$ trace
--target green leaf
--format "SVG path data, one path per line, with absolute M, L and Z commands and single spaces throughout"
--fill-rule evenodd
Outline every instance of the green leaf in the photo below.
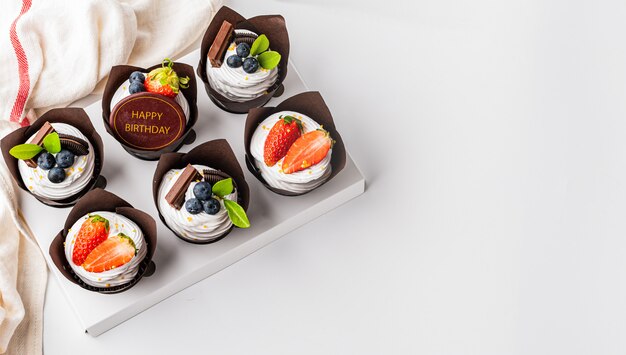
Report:
M 250 223 L 247 216 L 245 211 L 240 205 L 233 201 L 228 199 L 224 199 L 224 204 L 230 219 L 234 225 L 240 228 L 250 228 Z
M 264 52 L 269 49 L 269 45 L 270 43 L 268 38 L 263 34 L 256 38 L 251 47 L 250 54 L 251 56 L 255 56 Z
M 61 151 L 61 145 L 58 133 L 54 132 L 45 136 L 43 141 L 43 145 L 46 150 L 51 154 L 55 154 Z
M 10 149 L 9 153 L 14 157 L 21 160 L 27 160 L 33 158 L 43 150 L 41 146 L 33 144 L 20 144 Z
M 216 195 L 222 198 L 232 193 L 233 191 L 233 187 L 232 178 L 226 178 L 228 179 L 221 180 L 214 184 L 212 188 L 212 192 Z
M 281 59 L 281 55 L 277 52 L 273 51 L 268 51 L 261 53 L 257 58 L 260 65 L 261 66 L 265 69 L 270 70 L 276 67 L 279 63 Z

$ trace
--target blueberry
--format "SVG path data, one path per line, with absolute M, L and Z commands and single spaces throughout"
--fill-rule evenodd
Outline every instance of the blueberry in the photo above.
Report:
M 65 180 L 66 174 L 64 169 L 60 167 L 53 167 L 48 173 L 48 179 L 53 183 L 60 183 Z
M 243 70 L 247 73 L 251 74 L 257 71 L 259 67 L 259 64 L 256 58 L 250 57 L 251 58 L 246 58 L 243 63 Z
M 211 215 L 214 215 L 218 213 L 221 207 L 221 206 L 218 200 L 214 198 L 212 198 L 207 201 L 203 201 L 203 208 L 205 212 Z
M 203 209 L 203 206 L 201 201 L 195 198 L 191 198 L 185 202 L 185 207 L 187 211 L 191 214 L 196 214 L 200 213 Z
M 135 82 L 139 82 L 143 84 L 145 80 L 145 77 L 143 73 L 139 71 L 136 71 L 130 74 L 129 80 L 131 83 Z
M 236 50 L 237 56 L 241 57 L 242 58 L 246 58 L 250 53 L 250 45 L 246 43 L 239 43 L 241 44 L 237 45 Z
M 61 168 L 66 168 L 71 167 L 74 163 L 75 158 L 75 154 L 68 150 L 64 149 L 63 149 L 56 155 L 56 159 L 57 165 Z
M 47 152 L 43 152 L 38 156 L 37 161 L 37 163 L 40 168 L 44 170 L 48 170 L 54 167 L 56 163 L 55 157 L 51 154 Z
M 145 87 L 143 83 L 144 82 L 131 82 L 130 86 L 129 87 L 129 93 L 132 94 L 133 94 L 146 91 Z
M 236 68 L 242 66 L 242 60 L 239 56 L 235 55 L 232 55 L 227 58 L 227 64 L 229 67 Z
M 212 194 L 211 184 L 207 182 L 203 181 L 201 181 L 196 184 L 193 188 L 193 192 L 196 198 L 203 201 L 209 200 L 211 198 Z

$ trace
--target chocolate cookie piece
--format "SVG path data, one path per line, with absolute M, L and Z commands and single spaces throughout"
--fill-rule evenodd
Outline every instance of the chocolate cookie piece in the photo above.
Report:
M 89 147 L 88 142 L 80 138 L 66 134 L 59 133 L 59 138 L 61 143 L 61 147 L 70 151 L 77 156 L 87 155 L 89 152 Z

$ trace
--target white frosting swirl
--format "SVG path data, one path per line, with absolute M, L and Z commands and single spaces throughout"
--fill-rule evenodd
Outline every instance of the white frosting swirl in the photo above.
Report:
M 226 59 L 230 56 L 236 54 L 236 43 L 232 42 L 226 52 L 224 61 L 220 67 L 213 67 L 208 59 L 206 69 L 208 80 L 212 88 L 231 101 L 240 102 L 249 101 L 265 94 L 270 87 L 275 83 L 278 77 L 278 71 L 277 67 L 273 69 L 269 70 L 260 67 L 256 72 L 249 74 L 244 71 L 242 66 L 235 68 L 229 67 L 226 63 Z M 249 30 L 235 30 L 236 34 L 242 34 L 247 33 L 257 35 Z
M 29 191 L 38 196 L 53 200 L 60 200 L 68 198 L 78 193 L 86 187 L 92 177 L 95 166 L 95 156 L 94 149 L 91 143 L 78 129 L 68 124 L 62 123 L 50 123 L 57 133 L 67 134 L 87 141 L 89 146 L 89 154 L 82 156 L 76 156 L 74 163 L 71 167 L 65 169 L 66 173 L 66 179 L 59 183 L 52 183 L 48 178 L 48 171 L 38 167 L 34 168 L 30 168 L 23 160 L 18 160 L 18 168 L 23 181 Z M 27 142 L 31 140 L 34 135 L 28 138 Z
M 172 169 L 165 174 L 161 182 L 158 194 L 158 208 L 166 223 L 177 235 L 186 240 L 207 242 L 218 238 L 232 226 L 232 222 L 229 217 L 223 202 L 220 200 L 221 207 L 217 214 L 213 215 L 203 212 L 194 215 L 189 213 L 184 206 L 179 210 L 172 207 L 164 198 L 180 176 L 183 169 Z M 185 194 L 185 201 L 191 198 L 196 198 L 192 191 L 197 181 L 191 183 Z M 237 202 L 237 190 L 224 198 Z M 213 170 L 212 168 L 202 165 L 192 165 L 200 172 L 205 169 Z
M 331 162 L 332 148 L 322 161 L 303 170 L 289 174 L 285 174 L 282 170 L 282 165 L 284 158 L 280 159 L 274 166 L 270 167 L 265 164 L 264 159 L 264 148 L 266 139 L 271 129 L 281 116 L 289 115 L 297 118 L 301 120 L 303 127 L 303 134 L 315 130 L 322 127 L 308 116 L 296 112 L 288 111 L 281 111 L 270 116 L 260 123 L 256 129 L 251 139 L 250 146 L 250 151 L 261 174 L 267 184 L 273 187 L 296 193 L 302 193 L 310 191 L 319 186 L 329 178 L 332 168 L 330 162 Z
M 143 233 L 136 223 L 124 216 L 114 213 L 106 211 L 97 211 L 84 216 L 76 221 L 69 230 L 64 243 L 65 255 L 68 262 L 74 272 L 81 280 L 87 284 L 95 287 L 104 288 L 122 285 L 131 282 L 137 274 L 139 266 L 144 259 L 147 253 L 147 246 L 144 239 Z M 88 219 L 89 215 L 99 215 L 110 222 L 109 237 L 122 233 L 131 238 L 135 244 L 137 252 L 135 256 L 127 263 L 119 267 L 110 270 L 97 273 L 86 271 L 82 266 L 73 264 L 72 257 L 76 236 L 83 223 Z
M 113 96 L 111 100 L 110 110 L 112 111 L 115 106 L 119 102 L 126 97 L 131 95 L 129 91 L 130 79 L 122 84 L 116 91 Z M 190 112 L 189 105 L 187 100 L 183 94 L 180 92 L 175 96 L 174 100 L 178 103 L 182 110 L 187 120 L 189 120 Z M 147 72 L 143 74 L 147 76 Z

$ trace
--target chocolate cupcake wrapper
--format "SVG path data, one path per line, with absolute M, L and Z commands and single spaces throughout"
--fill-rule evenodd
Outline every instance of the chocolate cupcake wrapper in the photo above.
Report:
M 112 294 L 122 292 L 134 286 L 143 276 L 148 277 L 154 273 L 156 267 L 152 259 L 156 249 L 157 239 L 156 223 L 152 217 L 145 213 L 132 207 L 128 202 L 111 193 L 101 189 L 94 189 L 83 197 L 70 212 L 63 228 L 54 238 L 49 249 L 49 253 L 54 264 L 68 280 L 87 290 L 104 294 Z M 137 275 L 127 284 L 105 288 L 100 288 L 88 285 L 75 274 L 66 258 L 64 244 L 68 231 L 78 219 L 90 213 L 98 211 L 107 211 L 122 215 L 134 221 L 142 229 L 148 250 L 146 256 L 139 266 Z
M 273 97 L 280 96 L 284 91 L 283 82 L 287 74 L 290 45 L 285 20 L 281 15 L 266 15 L 253 17 L 247 20 L 237 12 L 224 5 L 215 15 L 204 35 L 201 46 L 201 52 L 197 72 L 204 83 L 207 94 L 216 105 L 227 112 L 236 113 L 247 113 L 249 109 L 263 106 Z M 267 90 L 267 94 L 245 102 L 237 102 L 229 100 L 211 87 L 208 80 L 206 69 L 208 52 L 224 20 L 228 21 L 237 29 L 244 29 L 252 31 L 258 34 L 265 34 L 269 39 L 271 49 L 281 54 L 281 60 L 278 66 L 278 77 L 276 83 Z
M 268 107 L 251 109 L 248 114 L 245 125 L 244 132 L 244 141 L 246 156 L 246 164 L 250 172 L 262 183 L 270 190 L 278 194 L 289 196 L 296 196 L 303 195 L 315 189 L 302 193 L 297 193 L 273 187 L 267 184 L 256 165 L 250 150 L 250 142 L 255 131 L 260 123 L 272 114 L 283 111 L 293 111 L 306 115 L 321 125 L 329 132 L 331 137 L 335 142 L 332 149 L 332 154 L 331 161 L 332 171 L 329 177 L 322 185 L 328 182 L 344 168 L 346 163 L 346 150 L 342 139 L 339 133 L 336 129 L 333 118 L 331 113 L 319 92 L 306 92 L 290 97 L 275 107 Z
M 179 235 L 167 225 L 158 207 L 158 194 L 160 185 L 163 178 L 168 171 L 172 169 L 183 169 L 189 164 L 194 164 L 205 165 L 231 176 L 238 193 L 238 202 L 247 212 L 250 196 L 249 188 L 244 176 L 243 171 L 229 143 L 224 139 L 217 139 L 199 145 L 191 150 L 187 153 L 168 153 L 161 156 L 157 165 L 153 180 L 153 199 L 161 220 L 176 236 L 185 241 L 196 244 L 206 244 L 213 243 L 223 238 L 229 234 L 233 227 L 217 238 L 207 241 L 195 241 L 186 239 Z
M 50 110 L 34 122 L 31 126 L 19 128 L 3 138 L 0 142 L 0 147 L 6 164 L 17 185 L 23 190 L 28 192 L 44 204 L 54 207 L 67 207 L 75 204 L 79 198 L 95 187 L 105 188 L 106 184 L 106 179 L 100 175 L 102 169 L 104 158 L 104 151 L 102 139 L 93 126 L 89 117 L 82 108 L 60 108 Z M 36 134 L 45 122 L 56 123 L 65 123 L 75 127 L 81 131 L 88 139 L 91 143 L 94 149 L 95 157 L 93 176 L 85 188 L 75 195 L 65 199 L 59 200 L 53 200 L 33 194 L 30 192 L 23 182 L 18 167 L 18 160 L 9 154 L 9 150 L 16 145 L 26 143 L 30 136 Z
M 194 70 L 192 66 L 186 64 L 174 62 L 173 68 L 180 77 L 189 76 L 189 87 L 185 89 L 180 89 L 180 94 L 182 93 L 188 102 L 190 115 L 183 134 L 177 139 L 165 147 L 157 150 L 146 150 L 136 148 L 124 142 L 114 131 L 110 126 L 111 106 L 111 102 L 116 91 L 129 77 L 132 72 L 136 71 L 149 72 L 154 69 L 161 67 L 161 63 L 148 68 L 142 68 L 133 66 L 125 65 L 114 66 L 109 75 L 102 98 L 102 115 L 107 132 L 113 136 L 122 146 L 130 154 L 144 160 L 158 160 L 161 154 L 176 151 L 184 144 L 190 144 L 194 142 L 196 135 L 193 127 L 197 121 L 198 116 L 197 101 L 197 87 Z M 170 101 L 177 105 L 179 105 L 173 100 L 158 94 L 150 93 L 142 93 L 142 95 L 153 96 L 166 101 Z

